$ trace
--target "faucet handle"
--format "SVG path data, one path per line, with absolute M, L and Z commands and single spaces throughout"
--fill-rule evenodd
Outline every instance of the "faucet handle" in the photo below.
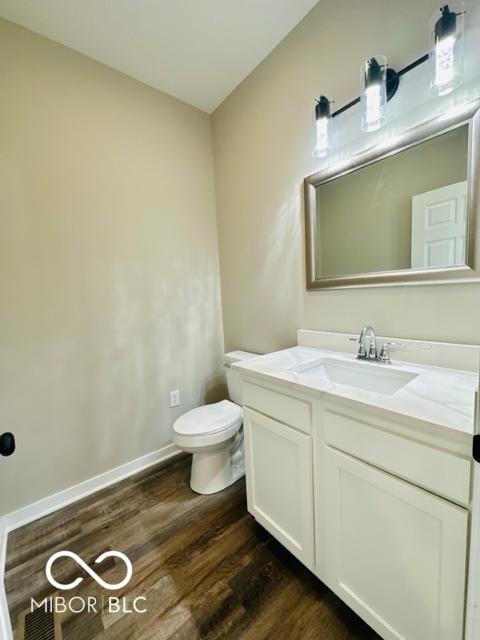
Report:
M 357 358 L 363 359 L 366 358 L 367 353 L 366 355 L 365 343 L 362 335 L 361 333 L 359 337 L 351 337 L 347 340 L 358 343 L 359 347 L 358 346 Z
M 394 342 L 386 342 L 382 344 L 380 352 L 378 356 L 379 363 L 380 362 L 386 364 L 391 364 L 391 360 L 389 348 L 392 346 L 400 346 L 400 343 Z
M 385 344 L 382 344 L 380 352 L 378 358 L 379 362 L 386 364 L 391 364 L 391 360 L 389 352 L 388 343 L 383 343 Z

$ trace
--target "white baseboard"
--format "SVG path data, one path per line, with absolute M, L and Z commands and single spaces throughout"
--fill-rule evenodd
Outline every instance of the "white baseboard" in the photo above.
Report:
M 7 640 L 13 640 L 13 635 L 6 596 L 4 582 L 5 565 L 6 559 L 7 537 L 8 535 L 4 518 L 0 518 L 0 638 Z
M 47 515 L 102 489 L 118 482 L 149 467 L 166 460 L 181 452 L 172 442 L 162 448 L 103 473 L 78 484 L 19 509 L 4 516 L 4 524 L 7 533 Z

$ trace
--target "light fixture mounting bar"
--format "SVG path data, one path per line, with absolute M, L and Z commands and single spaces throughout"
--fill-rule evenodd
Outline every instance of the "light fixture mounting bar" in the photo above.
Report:
M 418 66 L 428 61 L 429 57 L 429 54 L 425 54 L 400 70 L 396 74 L 397 78 L 401 77 Z M 331 118 L 337 117 L 337 116 L 346 111 L 355 105 L 360 103 L 361 99 L 359 96 L 342 107 L 333 112 Z

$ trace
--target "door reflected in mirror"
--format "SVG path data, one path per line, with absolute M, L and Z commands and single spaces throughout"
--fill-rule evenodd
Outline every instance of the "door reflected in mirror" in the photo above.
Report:
M 316 186 L 315 272 L 317 278 L 335 277 L 416 269 L 436 269 L 465 265 L 467 226 L 468 127 L 467 123 L 447 132 L 322 183 Z

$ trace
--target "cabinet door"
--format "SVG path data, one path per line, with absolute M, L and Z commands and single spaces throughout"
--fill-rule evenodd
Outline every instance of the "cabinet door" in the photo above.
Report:
M 322 496 L 316 507 L 322 511 L 318 520 L 327 525 L 317 535 L 317 552 L 325 569 L 325 581 L 338 595 L 386 640 L 461 640 L 463 633 L 468 511 L 331 448 L 325 448 Z
M 255 519 L 310 569 L 313 565 L 313 514 L 312 437 L 248 409 L 244 410 L 244 418 L 247 494 L 248 509 Z

